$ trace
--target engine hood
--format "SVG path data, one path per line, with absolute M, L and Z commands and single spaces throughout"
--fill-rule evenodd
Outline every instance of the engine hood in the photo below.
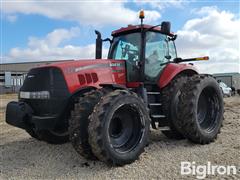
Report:
M 41 69 L 48 68 L 55 68 L 59 69 L 62 73 L 67 84 L 70 93 L 72 93 L 81 88 L 88 86 L 99 88 L 101 84 L 120 84 L 124 85 L 126 84 L 126 80 L 125 73 L 126 75 L 125 66 L 125 61 L 123 60 L 101 59 L 90 59 L 86 60 L 82 60 L 64 61 L 59 63 L 55 63 L 38 67 L 36 68 L 43 68 Z

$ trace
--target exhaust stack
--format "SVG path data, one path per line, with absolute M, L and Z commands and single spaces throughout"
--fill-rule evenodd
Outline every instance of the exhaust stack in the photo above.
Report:
M 95 30 L 95 34 L 97 35 L 96 41 L 96 45 L 95 58 L 98 59 L 102 59 L 102 42 L 101 33 L 99 31 Z

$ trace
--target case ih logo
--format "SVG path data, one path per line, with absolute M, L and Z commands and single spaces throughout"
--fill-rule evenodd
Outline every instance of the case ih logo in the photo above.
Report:
M 121 67 L 125 64 L 121 63 L 112 63 L 111 62 L 110 67 Z

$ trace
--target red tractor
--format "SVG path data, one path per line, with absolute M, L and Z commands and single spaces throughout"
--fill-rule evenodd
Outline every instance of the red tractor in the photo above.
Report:
M 140 15 L 141 25 L 130 25 L 112 32 L 113 39 L 102 39 L 100 34 L 97 30 L 96 49 L 96 60 L 82 60 L 58 63 L 35 68 L 30 70 L 19 93 L 19 101 L 8 103 L 6 113 L 6 122 L 14 126 L 24 129 L 34 138 L 55 144 L 65 143 L 70 140 L 73 146 L 79 154 L 89 159 L 97 159 L 115 165 L 123 165 L 135 161 L 143 151 L 148 142 L 150 127 L 161 130 L 168 138 L 181 139 L 186 138 L 195 143 L 208 144 L 216 139 L 221 127 L 223 119 L 223 99 L 218 83 L 211 75 L 200 75 L 192 64 L 179 64 L 182 62 L 202 60 L 208 60 L 208 57 L 185 59 L 178 58 L 174 41 L 177 36 L 170 32 L 170 22 L 164 22 L 156 26 L 145 25 L 142 23 L 144 16 L 142 11 Z M 102 41 L 110 41 L 110 47 L 107 59 L 102 59 Z

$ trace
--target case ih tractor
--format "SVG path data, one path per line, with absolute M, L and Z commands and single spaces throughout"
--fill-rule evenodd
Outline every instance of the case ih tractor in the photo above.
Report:
M 55 144 L 65 143 L 70 140 L 76 151 L 81 155 L 89 159 L 97 159 L 115 165 L 123 165 L 132 162 L 138 158 L 148 143 L 150 124 L 153 129 L 160 129 L 168 138 L 181 139 L 186 138 L 195 143 L 208 144 L 216 139 L 221 127 L 223 119 L 223 101 L 221 91 L 215 79 L 209 75 L 200 75 L 192 64 L 181 64 L 181 62 L 204 60 L 208 60 L 208 57 L 186 59 L 182 59 L 177 56 L 174 40 L 178 37 L 170 31 L 170 22 L 163 22 L 158 26 L 143 25 L 144 14 L 142 10 L 140 14 L 141 24 L 119 29 L 112 32 L 113 39 L 102 39 L 100 34 L 97 30 L 96 49 L 96 60 L 82 60 L 52 64 L 34 68 L 30 70 L 19 93 L 19 101 L 8 103 L 6 113 L 6 122 L 14 126 L 24 129 L 34 138 Z M 111 45 L 109 50 L 108 59 L 102 59 L 102 41 L 109 41 Z

